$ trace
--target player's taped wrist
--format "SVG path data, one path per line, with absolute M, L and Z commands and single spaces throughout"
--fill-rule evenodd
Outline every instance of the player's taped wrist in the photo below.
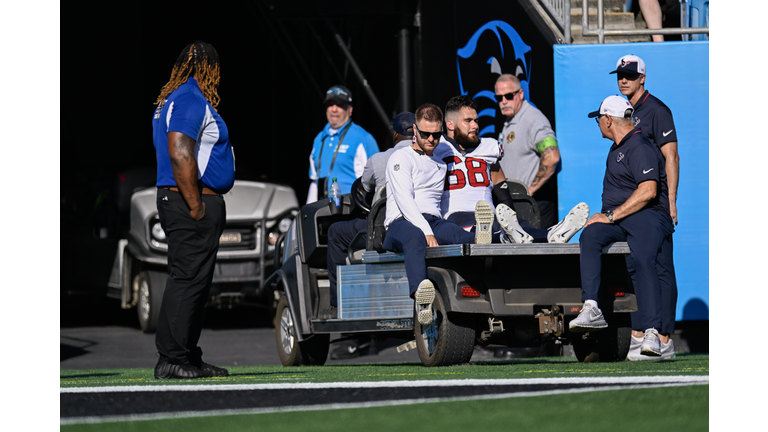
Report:
M 547 137 L 543 139 L 543 140 L 536 144 L 537 151 L 540 155 L 546 148 L 551 147 L 558 147 L 558 145 L 557 140 L 553 137 Z
M 504 204 L 513 209 L 514 209 L 513 201 L 510 193 L 506 181 L 502 181 L 497 184 L 495 184 L 492 190 L 492 197 L 495 206 L 500 204 Z

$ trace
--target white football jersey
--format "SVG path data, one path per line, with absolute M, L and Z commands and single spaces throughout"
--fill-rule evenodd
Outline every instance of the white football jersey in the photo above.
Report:
M 491 166 L 502 157 L 503 151 L 497 140 L 490 138 L 481 138 L 480 143 L 470 152 L 464 155 L 455 147 L 443 139 L 440 144 L 435 150 L 434 155 L 447 164 L 447 172 L 441 200 L 441 214 L 444 219 L 456 212 L 474 212 L 476 203 L 482 199 L 492 204 L 492 194 L 493 184 L 491 180 Z
M 428 214 L 441 217 L 440 203 L 446 172 L 446 164 L 440 159 L 417 153 L 411 146 L 394 151 L 387 161 L 386 175 L 387 181 L 387 198 L 385 228 L 389 226 L 397 217 L 403 217 L 424 232 L 425 235 L 433 235 L 431 228 L 422 214 Z

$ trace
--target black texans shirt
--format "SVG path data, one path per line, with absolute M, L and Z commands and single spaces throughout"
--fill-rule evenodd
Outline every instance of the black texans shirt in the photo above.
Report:
M 603 183 L 602 206 L 602 212 L 613 210 L 623 204 L 637 189 L 639 184 L 645 181 L 655 181 L 657 189 L 657 195 L 644 207 L 664 211 L 669 215 L 669 203 L 664 159 L 658 147 L 645 136 L 637 126 L 627 134 L 618 145 L 612 145 L 607 158 L 605 175 Z

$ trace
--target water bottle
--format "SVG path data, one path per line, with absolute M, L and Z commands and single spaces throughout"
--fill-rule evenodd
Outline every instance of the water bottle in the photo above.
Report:
M 340 188 L 337 182 L 337 178 L 332 178 L 332 183 L 330 188 L 329 197 L 334 204 L 337 209 L 341 209 L 341 195 Z

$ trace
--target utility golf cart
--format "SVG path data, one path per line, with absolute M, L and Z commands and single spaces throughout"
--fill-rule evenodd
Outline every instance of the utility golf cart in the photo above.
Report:
M 274 311 L 275 298 L 271 290 L 267 289 L 264 281 L 273 272 L 274 250 L 279 236 L 287 231 L 298 210 L 298 202 L 294 191 L 289 187 L 267 182 L 236 180 L 234 186 L 224 197 L 227 213 L 227 218 L 224 231 L 220 238 L 210 297 L 206 306 L 222 309 L 244 306 L 260 307 L 270 314 Z M 109 285 L 108 296 L 120 299 L 122 308 L 126 309 L 136 307 L 140 326 L 143 331 L 149 333 L 155 331 L 168 275 L 167 258 L 168 244 L 159 220 L 156 204 L 156 188 L 152 187 L 135 192 L 130 199 L 130 230 L 127 238 L 119 241 Z
M 570 333 L 568 322 L 577 316 L 582 306 L 578 244 L 460 244 L 426 248 L 428 278 L 432 280 L 438 292 L 433 305 L 434 323 L 424 327 L 415 318 L 413 300 L 409 296 L 403 254 L 382 250 L 386 197 L 378 190 L 370 207 L 359 193 L 344 195 L 342 210 L 338 211 L 325 200 L 303 206 L 287 233 L 278 241 L 279 267 L 265 283 L 272 285 L 279 298 L 275 318 L 277 350 L 283 366 L 323 365 L 327 359 L 331 334 L 362 334 L 382 338 L 390 337 L 411 340 L 397 350 L 417 349 L 420 360 L 426 367 L 468 363 L 476 346 L 498 345 L 512 347 L 540 346 L 543 338 L 558 340 L 562 344 L 572 344 L 579 361 L 620 361 L 626 358 L 630 341 L 630 313 L 637 309 L 634 291 L 626 269 L 625 256 L 630 252 L 627 243 L 614 243 L 603 249 L 603 271 L 600 304 L 610 327 L 599 332 Z M 319 313 L 329 305 L 329 285 L 326 260 L 328 228 L 336 222 L 367 215 L 369 229 L 358 234 L 368 240 L 364 251 L 350 251 L 347 264 L 338 268 L 338 318 L 318 319 Z M 517 213 L 536 226 L 540 220 L 535 201 L 513 181 L 509 181 Z

